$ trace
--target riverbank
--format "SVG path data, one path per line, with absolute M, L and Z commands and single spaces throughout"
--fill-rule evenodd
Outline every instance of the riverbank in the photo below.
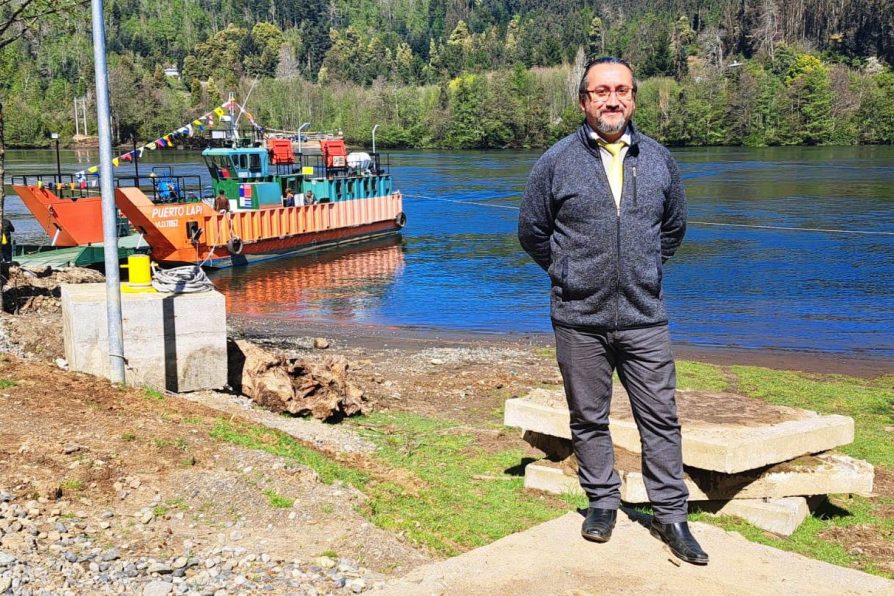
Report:
M 273 431 L 244 398 L 223 392 L 202 392 L 185 398 L 147 390 L 114 388 L 101 379 L 60 370 L 59 315 L 42 302 L 43 312 L 3 317 L 4 336 L 0 367 L 0 425 L 6 430 L 0 442 L 0 583 L 9 577 L 12 586 L 88 592 L 103 589 L 171 588 L 174 592 L 271 589 L 274 593 L 315 589 L 319 593 L 366 590 L 430 562 L 467 551 L 557 517 L 583 504 L 577 501 L 522 490 L 523 464 L 541 456 L 501 423 L 503 402 L 537 387 L 556 387 L 561 383 L 548 335 L 497 336 L 361 326 L 305 326 L 288 336 L 234 319 L 230 335 L 248 335 L 267 348 L 309 360 L 335 354 L 350 361 L 349 376 L 364 392 L 370 414 L 334 425 L 281 417 Z M 850 447 L 877 466 L 876 499 L 839 496 L 788 539 L 774 537 L 730 518 L 700 517 L 755 541 L 889 577 L 893 576 L 894 458 L 890 444 L 894 390 L 889 377 L 833 377 L 816 371 L 807 374 L 680 360 L 680 387 L 708 387 L 788 400 L 803 399 L 803 406 L 855 416 L 858 438 Z
M 461 348 L 465 346 L 515 346 L 534 349 L 551 349 L 554 345 L 554 336 L 547 333 L 484 333 L 415 327 L 399 327 L 353 324 L 294 322 L 285 327 L 280 321 L 235 316 L 231 318 L 231 328 L 248 338 L 283 341 L 286 346 L 292 338 L 307 336 L 328 336 L 345 345 L 360 347 L 390 347 L 394 349 L 405 349 L 425 347 Z M 894 359 L 855 355 L 794 350 L 750 349 L 720 346 L 702 346 L 676 341 L 673 346 L 676 359 L 696 361 L 722 366 L 742 365 L 819 374 L 836 374 L 867 378 L 894 374 Z

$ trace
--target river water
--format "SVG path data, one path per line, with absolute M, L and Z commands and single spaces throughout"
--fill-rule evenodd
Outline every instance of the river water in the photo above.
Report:
M 665 269 L 664 282 L 674 340 L 696 346 L 791 350 L 894 358 L 894 147 L 852 147 L 844 148 L 704 148 L 675 150 L 688 195 L 690 224 L 685 243 Z M 399 241 L 215 273 L 212 279 L 227 296 L 229 312 L 244 321 L 262 320 L 287 330 L 308 323 L 357 324 L 495 333 L 550 332 L 547 276 L 520 250 L 515 235 L 518 204 L 527 174 L 540 152 L 399 152 L 390 154 L 397 188 L 403 190 L 409 222 Z M 22 151 L 9 154 L 7 169 L 11 175 L 56 167 L 53 152 Z M 186 173 L 200 173 L 195 154 L 157 151 L 141 168 L 170 163 Z M 21 240 L 41 236 L 14 196 L 8 202 Z M 63 171 L 74 171 L 93 164 L 96 152 L 62 152 Z

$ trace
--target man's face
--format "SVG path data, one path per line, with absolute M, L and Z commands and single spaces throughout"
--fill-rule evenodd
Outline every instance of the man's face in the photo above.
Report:
M 635 94 L 633 90 L 633 74 L 627 67 L 621 64 L 606 63 L 592 66 L 587 75 L 587 93 L 580 98 L 580 106 L 590 127 L 611 140 L 619 138 L 623 133 L 635 110 Z

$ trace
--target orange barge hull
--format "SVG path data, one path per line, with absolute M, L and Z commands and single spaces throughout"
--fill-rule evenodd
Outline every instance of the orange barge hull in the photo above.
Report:
M 77 198 L 61 198 L 48 188 L 27 185 L 13 185 L 13 189 L 48 235 L 55 247 L 71 247 L 103 242 L 102 207 L 100 197 L 96 196 Z
M 370 239 L 398 233 L 405 220 L 400 192 L 380 197 L 355 199 L 297 207 L 277 207 L 220 214 L 204 203 L 155 204 L 138 188 L 117 188 L 115 203 L 152 249 L 152 259 L 162 263 L 197 263 L 216 268 L 242 265 L 290 254 L 315 251 L 327 247 Z

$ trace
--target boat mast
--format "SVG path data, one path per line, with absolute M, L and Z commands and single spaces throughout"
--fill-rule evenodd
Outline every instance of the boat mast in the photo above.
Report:
M 235 113 L 235 96 L 233 92 L 229 92 L 228 103 L 230 122 L 230 126 L 231 130 L 230 133 L 232 141 L 232 148 L 237 149 L 239 146 L 239 140 L 237 126 L 237 119 Z

